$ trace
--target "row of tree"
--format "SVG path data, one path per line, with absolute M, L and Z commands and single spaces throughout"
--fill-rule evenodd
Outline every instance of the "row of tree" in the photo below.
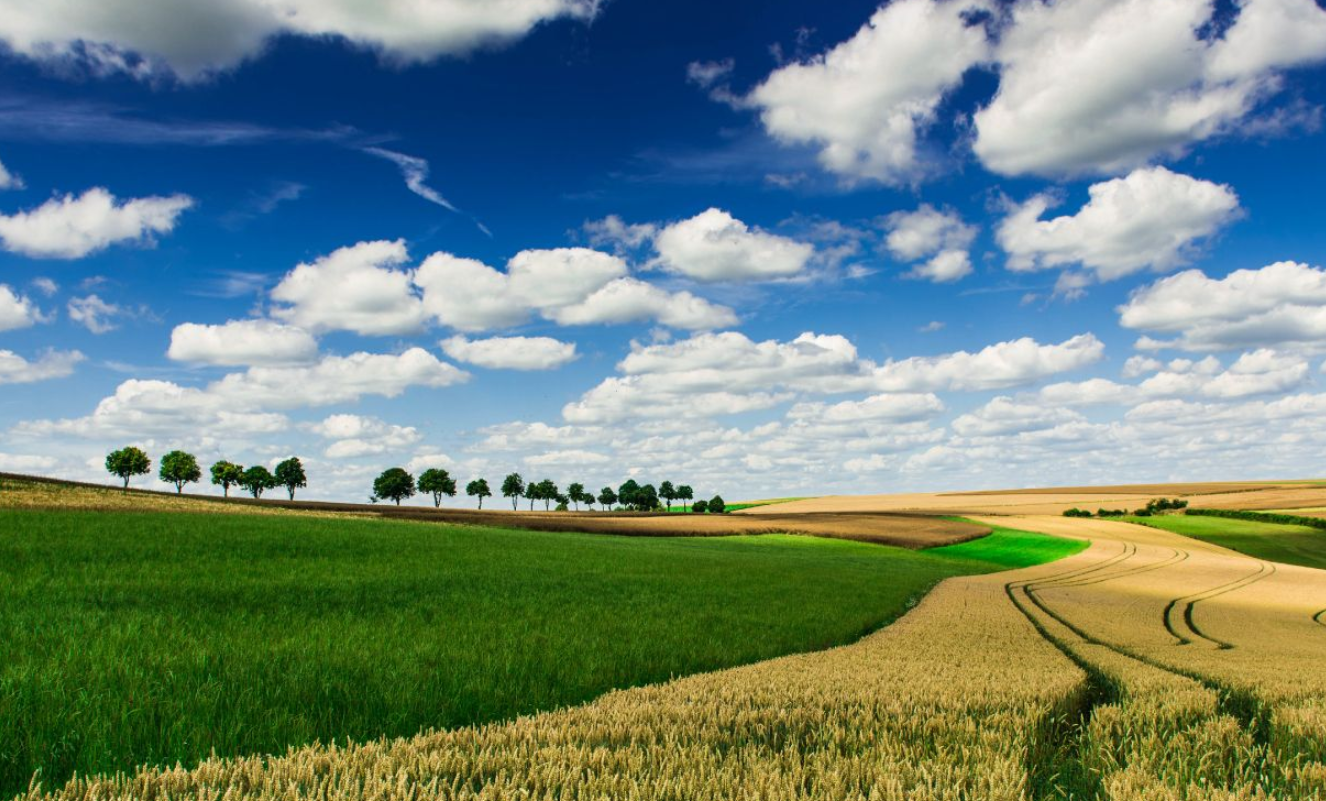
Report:
M 285 487 L 291 500 L 295 497 L 296 490 L 307 486 L 307 478 L 301 462 L 296 456 L 280 462 L 272 472 L 262 465 L 246 467 L 224 460 L 215 463 L 210 467 L 211 483 L 222 487 L 224 495 L 228 498 L 230 487 L 236 486 L 250 493 L 257 500 L 265 491 L 279 487 Z M 185 485 L 198 482 L 202 477 L 202 471 L 197 459 L 193 454 L 175 449 L 162 457 L 158 475 L 162 481 L 174 484 L 180 495 Z M 130 446 L 112 452 L 105 458 L 106 471 L 122 479 L 126 490 L 131 477 L 150 474 L 152 461 L 146 453 L 137 447 Z
M 606 486 L 596 495 L 586 489 L 584 483 L 570 483 L 563 493 L 552 479 L 528 481 L 518 473 L 511 473 L 505 477 L 500 487 L 501 494 L 511 500 L 513 510 L 517 510 L 521 498 L 528 500 L 531 512 L 536 501 L 543 501 L 546 509 L 568 510 L 572 505 L 578 511 L 582 503 L 592 510 L 597 503 L 607 510 L 618 506 L 637 511 L 652 511 L 666 507 L 669 512 L 674 501 L 682 501 L 684 510 L 695 494 L 689 485 L 674 486 L 671 481 L 664 481 L 656 488 L 651 484 L 641 485 L 631 478 L 615 489 Z M 386 470 L 374 480 L 371 501 L 389 500 L 399 504 L 417 493 L 431 495 L 436 507 L 440 507 L 443 497 L 455 497 L 459 485 L 444 468 L 431 468 L 421 473 L 416 483 L 415 477 L 402 467 L 394 467 Z M 484 499 L 494 495 L 486 478 L 477 478 L 467 483 L 465 493 L 478 499 L 478 506 L 481 510 Z M 720 495 L 708 501 L 701 500 L 694 503 L 694 511 L 722 513 L 727 508 Z
M 630 479 L 616 489 L 605 487 L 597 494 L 587 491 L 583 483 L 570 483 L 563 492 L 551 479 L 527 482 L 518 472 L 505 476 L 500 488 L 501 494 L 510 499 L 514 511 L 522 498 L 528 500 L 531 512 L 536 501 L 542 501 L 547 509 L 566 510 L 584 504 L 592 510 L 597 503 L 607 510 L 618 506 L 637 511 L 670 510 L 674 502 L 681 501 L 684 509 L 722 513 L 726 507 L 721 495 L 707 501 L 702 499 L 687 507 L 695 494 L 690 486 L 664 481 L 657 487 Z M 241 488 L 257 499 L 267 490 L 284 487 L 293 501 L 297 489 L 307 487 L 307 477 L 299 457 L 292 457 L 281 462 L 271 471 L 261 465 L 246 467 L 226 460 L 217 461 L 210 467 L 211 483 L 222 488 L 226 498 L 232 486 Z M 374 479 L 371 501 L 390 500 L 398 504 L 418 493 L 430 495 L 439 508 L 443 497 L 455 497 L 458 490 L 457 482 L 445 469 L 431 468 L 422 472 L 417 479 L 403 467 L 392 467 Z M 202 471 L 195 455 L 175 449 L 163 456 L 158 475 L 162 481 L 174 484 L 181 495 L 185 485 L 201 481 Z M 107 471 L 122 479 L 126 490 L 132 477 L 151 473 L 152 460 L 142 449 L 129 446 L 109 453 L 104 461 Z M 477 478 L 466 484 L 466 495 L 477 498 L 479 509 L 493 493 L 486 478 Z

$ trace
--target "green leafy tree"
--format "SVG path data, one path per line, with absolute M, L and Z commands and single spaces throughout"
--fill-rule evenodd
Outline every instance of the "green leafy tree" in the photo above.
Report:
M 243 466 L 221 459 L 210 467 L 212 485 L 223 486 L 224 497 L 228 497 L 230 487 L 239 485 L 244 470 Z
M 545 504 L 545 511 L 548 511 L 552 503 L 557 500 L 560 493 L 556 483 L 549 479 L 545 479 L 538 484 L 539 499 L 543 500 Z
M 635 496 L 636 506 L 640 511 L 653 511 L 657 509 L 661 506 L 657 491 L 652 484 L 647 484 L 640 487 Z
M 480 478 L 471 481 L 467 484 L 466 491 L 467 495 L 478 498 L 478 508 L 482 510 L 483 499 L 492 495 L 490 488 L 486 479 Z
M 580 498 L 580 501 L 584 503 L 592 510 L 593 506 L 596 502 L 596 496 L 591 492 L 582 490 Z
M 162 458 L 159 471 L 159 476 L 162 481 L 175 484 L 178 494 L 182 494 L 182 489 L 185 484 L 198 482 L 202 476 L 201 469 L 195 456 L 177 449 L 168 453 Z
M 609 487 L 603 487 L 598 496 L 598 500 L 605 510 L 611 510 L 614 505 L 618 502 L 618 497 L 615 491 Z
M 250 467 L 243 472 L 239 485 L 248 492 L 256 499 L 260 499 L 264 492 L 277 486 L 276 479 L 266 467 L 259 465 Z
M 585 493 L 585 489 L 583 483 L 571 483 L 567 489 L 567 495 L 571 503 L 575 505 L 577 512 L 579 509 L 579 503 L 583 500 Z
M 525 486 L 524 490 L 523 497 L 529 500 L 529 511 L 533 511 L 534 505 L 534 501 L 541 497 L 538 482 L 531 481 Z
M 394 467 L 386 470 L 378 477 L 374 481 L 373 487 L 375 496 L 379 498 L 393 501 L 399 506 L 402 500 L 415 496 L 416 487 L 414 477 L 402 467 Z
M 555 497 L 556 504 L 555 511 L 568 511 L 568 506 L 570 499 L 567 494 L 557 493 Z
M 665 501 L 667 510 L 670 511 L 671 507 L 671 503 L 679 497 L 676 489 L 670 481 L 663 481 L 658 489 L 658 496 Z
M 708 503 L 703 498 L 694 502 L 691 507 L 691 513 L 703 514 L 708 511 Z
M 283 486 L 287 489 L 289 499 L 293 501 L 295 496 L 295 492 L 297 488 L 307 487 L 307 478 L 301 462 L 297 457 L 292 457 L 281 462 L 276 466 L 274 476 L 277 486 Z
M 720 495 L 715 495 L 708 503 L 708 511 L 712 513 L 723 514 L 726 510 L 726 504 Z
M 633 479 L 629 479 L 618 488 L 617 492 L 618 502 L 629 509 L 635 507 L 636 501 L 635 497 L 640 488 L 638 483 Z
M 506 476 L 501 487 L 503 496 L 511 498 L 514 511 L 517 507 L 518 499 L 523 495 L 525 488 L 525 483 L 522 477 L 519 473 L 513 473 Z
M 431 468 L 424 471 L 418 478 L 417 488 L 420 492 L 431 494 L 435 503 L 435 507 L 440 507 L 442 496 L 455 497 L 457 490 L 457 482 L 451 478 L 447 470 L 438 468 Z
M 694 490 L 688 485 L 681 485 L 676 488 L 677 498 L 682 500 L 684 509 L 686 508 L 686 504 L 694 498 Z
M 114 451 L 107 455 L 105 462 L 105 466 L 108 472 L 122 479 L 126 491 L 130 480 L 133 476 L 149 474 L 152 462 L 145 452 L 134 446 L 127 447 Z

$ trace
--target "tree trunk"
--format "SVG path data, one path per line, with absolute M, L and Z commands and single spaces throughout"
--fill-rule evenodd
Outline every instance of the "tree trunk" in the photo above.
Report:
M 228 499 L 228 493 L 229 485 L 227 484 L 223 484 L 223 497 Z
M 401 500 L 400 498 L 396 498 L 395 500 L 395 504 L 398 506 L 400 506 Z
M 481 494 L 478 498 L 478 510 L 482 510 L 483 497 Z
M 289 496 L 289 500 L 293 502 L 295 495 L 295 490 L 293 487 L 289 487 L 288 490 Z
M 128 488 L 129 484 L 130 477 L 126 474 L 123 478 L 123 487 L 126 492 Z

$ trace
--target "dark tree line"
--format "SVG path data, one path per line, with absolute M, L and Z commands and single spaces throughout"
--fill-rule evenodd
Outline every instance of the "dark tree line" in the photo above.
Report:
M 657 488 L 651 484 L 642 485 L 630 478 L 616 489 L 605 487 L 596 495 L 579 482 L 569 484 L 564 491 L 551 479 L 527 480 L 519 473 L 511 473 L 504 478 L 500 486 L 500 495 L 511 500 L 512 510 L 519 510 L 522 499 L 528 502 L 528 510 L 533 511 L 536 503 L 542 502 L 544 510 L 580 510 L 582 504 L 592 511 L 596 504 L 605 509 L 621 508 L 633 511 L 671 510 L 674 502 L 681 501 L 685 511 L 722 513 L 727 508 L 720 495 L 708 501 L 700 500 L 689 506 L 695 495 L 692 487 L 664 481 Z M 370 501 L 391 500 L 397 504 L 419 493 L 432 494 L 435 506 L 440 506 L 443 495 L 455 497 L 457 484 L 444 469 L 431 468 L 420 475 L 418 481 L 404 468 L 394 467 L 385 471 L 375 480 Z M 478 478 L 466 484 L 466 494 L 477 498 L 481 510 L 484 499 L 493 495 L 486 478 Z

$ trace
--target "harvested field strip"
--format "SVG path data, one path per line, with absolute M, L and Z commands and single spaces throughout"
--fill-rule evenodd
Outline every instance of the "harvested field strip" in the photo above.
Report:
M 991 575 L 947 580 L 897 623 L 852 645 L 610 694 L 590 704 L 502 723 L 379 742 L 301 748 L 277 757 L 208 760 L 195 769 L 146 769 L 132 776 L 77 778 L 46 796 L 36 787 L 23 797 L 83 801 L 123 799 L 319 799 L 323 801 L 540 798 L 587 799 L 879 799 L 883 801 L 956 801 L 960 799 L 1020 800 L 1029 796 L 1032 763 L 1052 749 L 1064 726 L 1086 704 L 1087 678 L 1012 605 L 1002 601 L 1007 575 Z M 1093 560 L 1078 553 L 1072 565 L 1028 568 L 1019 575 L 1028 577 L 1080 568 Z M 972 659 L 973 650 L 1011 658 Z

